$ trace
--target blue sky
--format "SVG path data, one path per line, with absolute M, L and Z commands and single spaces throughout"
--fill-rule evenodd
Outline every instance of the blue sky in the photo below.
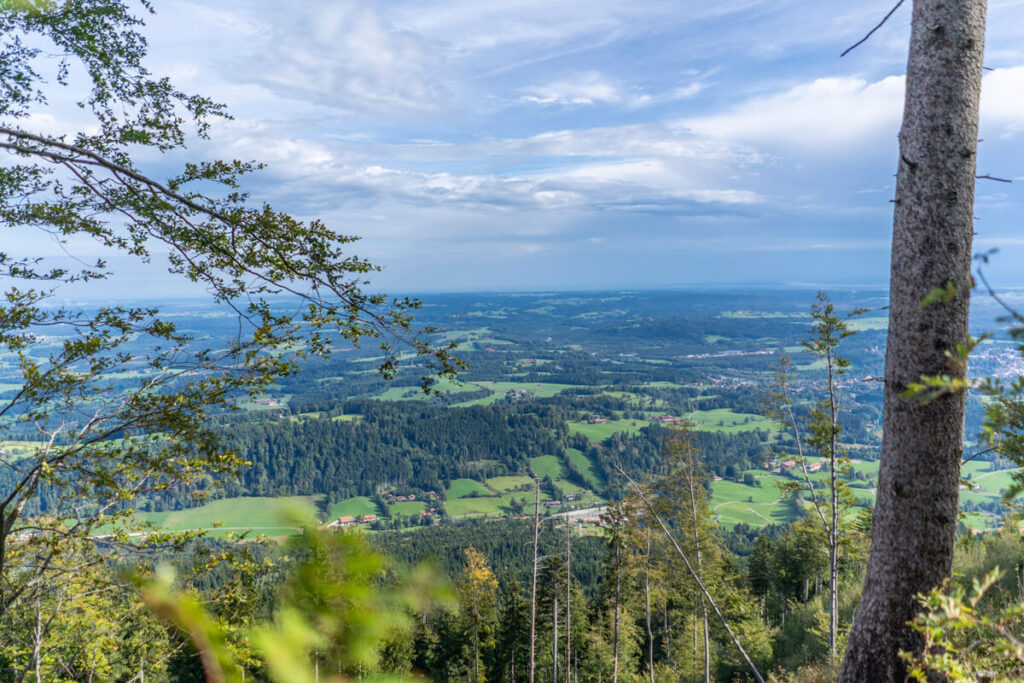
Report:
M 869 30 L 891 7 L 891 0 L 852 3 L 815 0 L 503 0 L 409 0 L 284 3 L 265 0 L 219 0 L 215 3 L 160 1 L 149 24 L 153 71 L 226 103 L 236 118 L 215 127 L 212 142 L 194 146 L 191 154 L 264 160 L 269 167 L 253 187 L 255 194 L 303 217 L 322 217 L 342 232 L 363 236 L 357 251 L 386 267 L 374 284 L 394 291 L 513 290 L 763 282 L 883 284 L 887 281 L 892 191 L 910 15 L 909 2 L 866 44 L 841 60 L 838 54 Z M 1024 0 L 993 0 L 990 4 L 979 172 L 1019 179 L 1015 184 L 983 183 L 978 186 L 978 249 L 1001 248 L 992 276 L 1005 284 L 1024 285 L 1024 231 L 1020 230 L 1024 181 Z

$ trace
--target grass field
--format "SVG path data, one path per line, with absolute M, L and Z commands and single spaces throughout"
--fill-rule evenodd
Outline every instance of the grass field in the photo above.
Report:
M 426 504 L 421 501 L 408 501 L 389 504 L 390 511 L 392 516 L 402 516 L 407 517 L 417 515 L 426 508 Z
M 569 494 L 573 493 L 577 496 L 576 500 L 572 501 L 573 505 L 589 506 L 604 503 L 604 500 L 591 491 L 575 484 L 564 479 L 555 480 L 555 485 L 565 494 Z
M 884 316 L 869 316 L 871 317 L 852 318 L 848 324 L 850 329 L 856 331 L 879 330 L 887 330 L 888 318 Z
M 646 426 L 645 422 L 631 419 L 625 420 L 611 420 L 603 424 L 591 424 L 580 422 L 569 422 L 570 434 L 580 433 L 593 443 L 600 443 L 619 432 L 626 432 L 630 434 L 638 434 L 640 428 Z
M 771 524 L 784 524 L 790 522 L 794 517 L 791 505 L 785 502 L 773 504 L 754 504 L 738 501 L 724 503 L 715 508 L 714 513 L 719 526 L 728 529 L 739 523 L 744 523 L 754 527 L 759 527 Z
M 454 479 L 451 483 L 447 491 L 447 497 L 449 500 L 471 496 L 474 491 L 480 496 L 494 495 L 492 492 L 475 480 L 469 479 Z
M 756 430 L 777 431 L 782 427 L 778 423 L 763 416 L 752 414 L 736 413 L 729 409 L 724 408 L 705 411 L 696 411 L 685 416 L 696 423 L 699 429 L 706 431 L 719 431 L 727 433 L 736 433 Z
M 719 502 L 740 501 L 758 503 L 770 503 L 780 499 L 780 492 L 774 484 L 774 477 L 765 476 L 759 480 L 763 483 L 760 487 L 756 486 L 748 486 L 742 483 L 726 480 L 712 482 L 712 506 Z
M 507 505 L 513 494 L 506 494 L 508 497 L 493 496 L 469 498 L 449 499 L 445 506 L 448 515 L 452 517 L 460 517 L 468 515 L 482 515 L 495 516 L 504 514 L 502 506 Z M 523 497 L 532 497 L 525 494 L 514 494 Z
M 504 398 L 506 392 L 514 390 L 527 390 L 530 396 L 544 398 L 553 396 L 565 389 L 578 388 L 577 385 L 541 383 L 535 382 L 507 382 L 503 381 L 493 382 L 480 381 L 472 383 L 475 389 L 484 388 L 494 392 L 489 396 L 453 404 L 459 406 L 482 405 L 489 405 Z
M 598 486 L 603 483 L 600 478 L 594 470 L 593 465 L 589 459 L 582 451 L 572 448 L 567 449 L 568 458 L 576 469 L 591 486 Z
M 11 462 L 22 459 L 31 455 L 36 452 L 36 449 L 44 445 L 43 442 L 25 441 L 0 440 L 0 450 L 2 453 L 0 460 Z
M 343 500 L 336 503 L 332 507 L 328 517 L 328 521 L 335 519 L 342 516 L 348 516 L 361 517 L 368 514 L 382 514 L 375 502 L 369 498 L 364 496 L 360 496 Z
M 454 517 L 461 517 L 473 515 L 498 516 L 504 514 L 502 509 L 502 501 L 501 497 L 491 496 L 490 497 L 466 498 L 450 500 L 446 503 L 445 508 L 449 516 Z
M 533 479 L 526 476 L 501 476 L 487 479 L 487 486 L 496 491 L 502 493 L 512 491 L 524 486 L 533 488 Z
M 242 497 L 218 499 L 198 507 L 177 511 L 146 513 L 139 513 L 140 518 L 150 521 L 160 528 L 177 531 L 209 528 L 219 521 L 225 531 L 250 529 L 266 533 L 293 528 L 287 512 L 299 508 L 310 512 L 319 496 L 292 496 L 279 498 L 259 497 Z
M 993 529 L 998 523 L 998 519 L 991 515 L 978 512 L 971 512 L 963 515 L 961 519 L 969 529 Z
M 552 479 L 558 479 L 563 477 L 564 471 L 561 461 L 556 456 L 546 455 L 530 458 L 530 465 L 533 472 L 540 478 L 549 477 Z
M 742 522 L 757 527 L 771 523 L 785 523 L 794 519 L 796 513 L 790 502 L 781 498 L 776 483 L 784 481 L 802 481 L 802 475 L 798 467 L 790 470 L 792 477 L 759 470 L 750 471 L 761 483 L 761 487 L 752 487 L 735 481 L 719 481 L 712 484 L 713 494 L 709 503 L 717 522 L 726 529 Z M 960 503 L 990 503 L 999 501 L 1001 491 L 1009 484 L 1013 470 L 990 471 L 988 462 L 969 462 L 964 465 L 963 472 L 975 489 L 960 489 Z M 851 468 L 869 477 L 868 481 L 858 480 L 851 488 L 856 500 L 873 505 L 879 463 L 875 461 L 858 461 L 851 464 Z M 967 512 L 964 521 L 971 528 L 993 528 L 999 521 L 999 516 L 984 512 Z M 810 475 L 813 480 L 826 480 L 829 474 L 826 470 Z M 818 462 L 818 458 L 809 458 L 808 463 Z M 855 508 L 851 516 L 859 509 Z
M 372 398 L 379 400 L 392 401 L 415 400 L 422 400 L 426 398 L 420 388 L 407 386 L 392 386 L 381 394 Z

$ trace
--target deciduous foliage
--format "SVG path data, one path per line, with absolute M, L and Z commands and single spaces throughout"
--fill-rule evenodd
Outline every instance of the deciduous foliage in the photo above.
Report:
M 20 367 L 24 385 L 0 407 L 0 431 L 34 435 L 41 444 L 27 457 L 0 456 L 0 620 L 18 617 L 18 610 L 32 610 L 41 585 L 88 576 L 59 561 L 71 538 L 84 543 L 106 527 L 104 545 L 132 551 L 148 542 L 130 541 L 119 522 L 138 495 L 236 471 L 243 461 L 226 448 L 206 417 L 296 371 L 296 356 L 329 354 L 334 344 L 375 337 L 383 349 L 382 373 L 392 375 L 397 362 L 395 343 L 408 343 L 418 354 L 430 356 L 440 372 L 450 375 L 458 364 L 445 349 L 432 349 L 415 335 L 409 314 L 419 303 L 366 293 L 365 278 L 377 268 L 347 251 L 356 238 L 338 233 L 319 221 L 303 222 L 249 197 L 242 187 L 245 177 L 260 166 L 253 162 L 180 160 L 186 141 L 207 136 L 213 121 L 227 117 L 222 107 L 208 98 L 185 93 L 145 70 L 146 42 L 139 29 L 150 6 L 114 0 L 2 0 L 0 8 L 0 224 L 9 236 L 0 255 L 0 273 L 8 284 L 0 297 L 0 351 Z M 126 257 L 143 266 L 164 254 L 173 277 L 197 284 L 238 316 L 238 335 L 213 348 L 179 330 L 155 308 L 116 306 L 73 309 L 50 304 L 52 295 L 115 274 L 106 259 L 50 261 L 35 256 L 33 244 L 50 237 L 71 253 L 84 240 L 108 256 Z M 61 86 L 81 93 L 76 125 L 50 103 Z M 155 152 L 181 167 L 159 178 L 138 159 Z M 59 506 L 42 516 L 35 502 L 41 490 L 60 490 Z M 51 131 L 32 130 L 32 124 L 50 116 L 56 123 Z M 0 647 L 5 646 L 10 629 L 0 627 Z M 97 566 L 97 553 L 85 565 Z
M 469 669 L 472 671 L 474 680 L 480 682 L 485 680 L 484 671 L 481 665 L 481 649 L 488 650 L 494 649 L 497 626 L 498 606 L 498 582 L 490 568 L 484 555 L 471 546 L 465 549 L 466 563 L 459 586 L 463 617 L 466 623 L 466 629 L 471 638 Z

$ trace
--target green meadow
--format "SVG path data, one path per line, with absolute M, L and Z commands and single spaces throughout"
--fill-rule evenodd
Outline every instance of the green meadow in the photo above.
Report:
M 601 479 L 594 470 L 593 464 L 587 456 L 580 450 L 570 447 L 567 451 L 568 457 L 573 466 L 580 472 L 587 483 L 592 486 L 597 486 L 601 484 Z
M 493 495 L 491 491 L 475 480 L 463 478 L 452 480 L 447 491 L 447 498 L 450 500 L 460 498 L 468 497 L 475 493 L 479 496 L 486 496 Z
M 537 477 L 542 478 L 548 477 L 554 480 L 562 477 L 564 473 L 564 469 L 559 458 L 552 455 L 546 455 L 530 458 L 530 467 Z
M 459 406 L 482 405 L 489 405 L 505 397 L 506 392 L 517 390 L 526 390 L 531 397 L 547 398 L 555 395 L 566 389 L 578 388 L 578 385 L 532 382 L 481 381 L 471 383 L 474 391 L 482 388 L 493 392 L 488 396 L 453 404 Z
M 803 473 L 799 467 L 794 467 L 779 475 L 759 469 L 750 471 L 761 486 L 749 486 L 741 482 L 725 480 L 713 482 L 709 505 L 718 524 L 727 529 L 741 522 L 756 527 L 772 523 L 785 523 L 796 518 L 797 512 L 789 501 L 781 497 L 777 484 L 786 481 L 803 482 Z M 961 507 L 967 504 L 991 504 L 1000 501 L 1001 494 L 1011 483 L 1014 470 L 991 471 L 989 462 L 969 462 L 964 464 L 963 471 L 967 484 L 960 492 Z M 875 461 L 852 460 L 848 468 L 866 476 L 868 480 L 851 480 L 850 486 L 855 498 L 862 504 L 874 505 L 879 463 Z M 1000 515 L 980 511 L 962 512 L 963 521 L 971 528 L 992 528 L 998 524 Z M 826 469 L 808 475 L 813 481 L 824 482 L 830 477 Z M 809 466 L 821 459 L 808 457 Z M 805 493 L 805 505 L 808 497 Z
M 639 432 L 640 428 L 646 426 L 646 422 L 632 419 L 610 420 L 603 424 L 590 424 L 583 422 L 569 422 L 570 434 L 583 434 L 592 443 L 601 443 L 617 433 L 624 432 L 635 434 Z
M 276 535 L 283 531 L 293 533 L 297 531 L 289 513 L 297 510 L 312 514 L 316 501 L 322 496 L 289 496 L 285 497 L 239 497 L 218 499 L 197 507 L 175 511 L 139 513 L 139 517 L 163 529 L 176 531 L 208 529 L 219 523 L 222 531 L 241 531 L 250 530 Z
M 777 431 L 781 428 L 780 424 L 761 415 L 741 413 L 736 413 L 726 408 L 722 408 L 704 411 L 695 411 L 685 417 L 694 422 L 701 431 L 719 431 L 727 433 L 737 433 L 747 431 L 763 430 L 773 432 Z
M 332 506 L 328 517 L 328 521 L 344 516 L 360 517 L 370 514 L 382 514 L 376 503 L 368 497 L 361 496 L 343 500 L 336 503 Z
M 533 486 L 533 480 L 531 477 L 521 476 L 504 476 L 494 477 L 487 479 L 487 486 L 495 491 L 502 493 L 516 490 L 525 486 L 532 490 Z
M 422 510 L 426 509 L 426 504 L 421 501 L 406 501 L 389 504 L 390 511 L 392 516 L 404 516 L 402 517 L 418 516 Z

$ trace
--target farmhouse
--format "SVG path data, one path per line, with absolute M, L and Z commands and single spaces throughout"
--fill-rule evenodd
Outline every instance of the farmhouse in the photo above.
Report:
M 782 463 L 782 467 L 790 468 L 794 467 L 797 463 L 793 460 L 787 460 Z
M 818 462 L 819 463 L 814 463 L 808 466 L 808 471 L 811 472 L 816 472 L 820 471 L 822 467 L 822 463 Z
M 377 515 L 375 514 L 367 514 L 362 517 L 362 521 L 365 522 L 373 522 L 377 521 Z
M 338 519 L 338 526 L 348 526 L 356 523 L 356 518 L 352 516 L 340 516 Z

